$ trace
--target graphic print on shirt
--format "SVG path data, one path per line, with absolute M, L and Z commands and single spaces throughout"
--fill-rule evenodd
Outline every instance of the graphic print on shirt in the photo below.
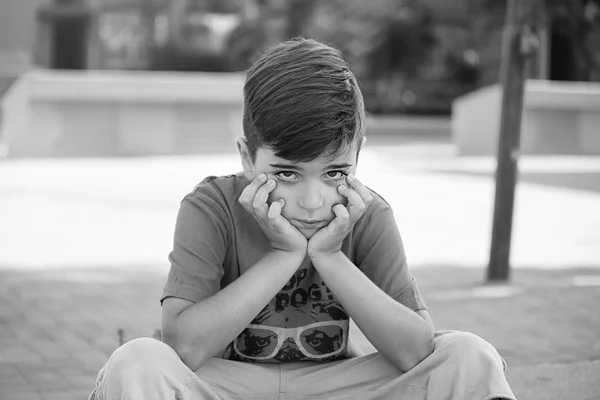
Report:
M 345 358 L 349 326 L 349 318 L 346 311 L 327 286 L 320 278 L 315 270 L 303 267 L 297 270 L 295 274 L 282 289 L 263 309 L 248 326 L 228 347 L 223 355 L 223 358 L 239 361 L 282 362 L 307 360 L 320 361 L 331 361 Z

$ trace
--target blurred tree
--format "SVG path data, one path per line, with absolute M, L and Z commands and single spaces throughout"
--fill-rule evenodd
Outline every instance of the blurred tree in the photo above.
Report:
M 408 106 L 412 106 L 417 100 L 413 92 L 405 92 L 404 88 L 407 81 L 412 78 L 417 78 L 421 68 L 428 60 L 429 53 L 436 42 L 432 30 L 431 15 L 428 9 L 418 5 L 417 1 L 409 5 L 401 5 L 397 11 L 382 21 L 382 25 L 375 39 L 374 46 L 368 54 L 369 71 L 372 79 L 377 82 L 377 90 L 381 111 L 385 113 L 404 109 Z
M 260 52 L 268 45 L 295 37 L 305 36 L 305 27 L 311 19 L 317 4 L 318 0 L 292 0 L 282 1 L 256 0 L 245 2 L 245 8 L 241 10 L 242 21 L 238 27 L 229 35 L 227 49 L 232 69 L 238 71 L 246 69 L 260 56 Z
M 240 10 L 240 2 L 237 0 L 187 0 L 187 7 L 186 7 L 188 11 L 196 11 L 225 14 L 236 13 Z
M 312 16 L 317 4 L 317 0 L 288 0 L 287 9 L 287 25 L 286 38 L 292 38 L 305 35 L 305 27 Z
M 260 55 L 259 51 L 265 47 L 268 41 L 268 35 L 265 24 L 267 18 L 265 9 L 268 5 L 267 1 L 263 0 L 243 0 L 243 6 L 238 11 L 240 22 L 238 26 L 228 35 L 226 42 L 226 52 L 229 62 L 231 70 L 236 71 L 242 71 L 248 68 Z
M 185 47 L 169 41 L 162 46 L 155 48 L 152 54 L 150 65 L 150 70 L 173 71 L 194 71 L 217 72 L 228 72 L 231 70 L 227 56 L 223 54 L 205 50 L 200 51 L 196 49 Z
M 227 40 L 226 51 L 231 70 L 236 71 L 242 71 L 248 68 L 260 55 L 259 51 L 266 45 L 268 38 L 264 25 L 261 20 L 245 20 L 232 31 Z
M 464 86 L 468 90 L 474 88 L 478 81 L 480 73 L 479 58 L 478 54 L 473 49 L 467 49 L 460 53 L 455 51 L 451 51 L 446 54 L 444 58 L 444 62 L 446 71 L 446 79 L 454 81 L 458 84 Z
M 541 15 L 543 23 L 547 26 L 551 23 L 555 26 L 554 31 L 556 35 L 553 39 L 562 36 L 567 38 L 571 52 L 573 73 L 571 77 L 573 80 L 584 81 L 590 80 L 592 75 L 600 76 L 600 65 L 598 61 L 599 49 L 592 43 L 591 38 L 592 33 L 600 34 L 600 0 L 575 0 L 571 1 L 545 0 L 545 9 L 546 13 Z M 543 1 L 539 0 L 543 5 Z
M 373 0 L 366 2 L 359 0 L 322 0 L 318 5 L 318 10 L 314 12 L 314 16 L 306 28 L 307 35 L 316 39 L 332 43 L 342 50 L 352 65 L 363 86 L 368 109 L 372 112 L 382 112 L 387 113 L 404 111 L 416 101 L 414 93 L 404 90 L 407 81 L 418 76 L 422 67 L 428 63 L 430 51 L 435 43 L 432 27 L 432 19 L 428 9 L 416 0 Z
M 551 46 L 556 58 L 549 60 L 555 70 L 562 69 L 558 74 L 550 72 L 550 78 L 561 80 L 577 80 L 581 81 L 600 80 L 600 51 L 598 45 L 600 38 L 600 0 L 524 0 L 528 9 L 527 18 L 532 28 L 539 30 L 543 28 L 550 33 Z M 506 0 L 477 0 L 478 6 L 478 17 L 487 32 L 500 29 L 504 21 L 506 5 Z

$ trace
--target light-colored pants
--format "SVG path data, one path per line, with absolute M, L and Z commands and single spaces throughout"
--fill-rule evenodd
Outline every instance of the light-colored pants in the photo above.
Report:
M 474 334 L 452 331 L 441 331 L 435 333 L 435 351 L 407 373 L 402 373 L 378 353 L 330 363 L 302 362 L 274 364 L 246 363 L 213 358 L 195 372 L 186 366 L 171 347 L 155 339 L 143 338 L 128 342 L 115 351 L 99 374 L 94 392 L 90 396 L 90 400 L 261 400 L 321 399 L 344 400 L 396 399 L 417 400 L 468 400 L 515 399 L 504 375 L 505 363 L 492 345 Z

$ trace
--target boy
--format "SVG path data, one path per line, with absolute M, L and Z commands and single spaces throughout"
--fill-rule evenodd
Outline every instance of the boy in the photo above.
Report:
M 515 399 L 504 377 L 504 362 L 492 346 L 475 335 L 458 332 L 434 332 L 433 325 L 416 284 L 408 270 L 401 240 L 389 204 L 355 177 L 359 152 L 364 142 L 365 114 L 362 95 L 356 80 L 338 50 L 313 40 L 297 39 L 276 46 L 249 69 L 244 88 L 244 137 L 236 141 L 244 171 L 236 175 L 207 178 L 182 200 L 175 232 L 174 248 L 170 256 L 171 268 L 162 297 L 162 341 L 139 338 L 120 347 L 100 372 L 92 399 L 184 399 L 189 400 L 212 399 Z M 350 316 L 379 352 L 364 356 L 354 349 L 348 337 Z

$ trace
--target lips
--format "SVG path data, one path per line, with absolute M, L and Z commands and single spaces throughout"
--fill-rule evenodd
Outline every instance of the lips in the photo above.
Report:
M 327 225 L 327 221 L 315 220 L 302 220 L 296 219 L 294 222 L 297 227 L 307 229 L 319 229 Z

